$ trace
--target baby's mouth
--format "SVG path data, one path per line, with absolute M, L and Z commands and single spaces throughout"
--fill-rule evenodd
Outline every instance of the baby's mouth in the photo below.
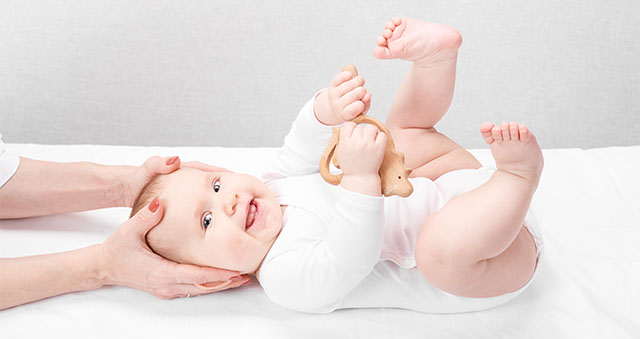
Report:
M 255 199 L 252 199 L 249 204 L 249 209 L 247 215 L 245 226 L 245 230 L 249 229 L 253 224 L 255 222 L 257 211 L 257 205 L 255 201 Z

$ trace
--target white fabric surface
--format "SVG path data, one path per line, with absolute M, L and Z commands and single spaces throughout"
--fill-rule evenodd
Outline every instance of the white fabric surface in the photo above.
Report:
M 398 309 L 359 309 L 341 310 L 325 315 L 312 315 L 286 310 L 271 302 L 257 284 L 234 290 L 194 298 L 165 301 L 133 289 L 114 287 L 93 291 L 68 294 L 1 311 L 2 337 L 78 337 L 106 338 L 137 335 L 156 338 L 206 336 L 215 337 L 304 338 L 380 338 L 468 337 L 479 338 L 576 338 L 631 338 L 640 335 L 640 178 L 640 146 L 589 149 L 544 149 L 545 169 L 533 203 L 533 211 L 545 238 L 545 253 L 539 274 L 530 287 L 512 301 L 487 311 L 445 315 L 428 314 Z M 129 209 L 115 208 L 104 210 L 16 220 L 0 221 L 0 257 L 13 257 L 69 250 L 103 241 L 128 215 Z M 180 155 L 183 160 L 197 160 L 214 163 L 237 171 L 260 175 L 268 159 L 275 154 L 276 148 L 191 148 L 61 145 L 4 144 L 9 152 L 23 156 L 44 160 L 67 161 L 85 160 L 108 164 L 140 164 L 150 155 Z M 493 166 L 489 150 L 472 150 L 484 165 Z

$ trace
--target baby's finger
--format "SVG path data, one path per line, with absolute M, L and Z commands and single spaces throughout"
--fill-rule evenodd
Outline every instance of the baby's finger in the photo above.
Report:
M 353 130 L 352 133 L 352 137 L 354 137 L 356 139 L 360 139 L 363 137 L 364 127 L 360 125 L 356 125 Z
M 357 76 L 352 79 L 341 84 L 336 88 L 336 94 L 340 97 L 341 97 L 359 87 L 362 87 L 365 83 L 364 78 L 360 77 L 361 76 Z
M 367 90 L 363 87 L 358 87 L 343 95 L 338 101 L 339 104 L 343 107 L 345 107 L 352 103 L 356 101 L 360 101 L 367 93 Z
M 346 121 L 352 120 L 363 112 L 365 108 L 365 104 L 361 101 L 357 100 L 346 106 L 343 112 L 342 118 Z
M 362 114 L 366 114 L 367 113 L 369 109 L 371 104 L 371 100 L 372 96 L 370 92 L 366 92 L 368 93 L 360 100 L 364 103 L 365 106 L 362 112 Z
M 386 146 L 387 142 L 387 137 L 386 133 L 382 132 L 379 132 L 376 137 L 375 142 L 378 145 L 383 145 L 383 147 Z
M 340 140 L 343 140 L 347 138 L 351 137 L 352 134 L 354 129 L 356 126 L 356 124 L 352 122 L 346 122 L 340 129 Z
M 349 71 L 344 71 L 339 73 L 334 77 L 330 83 L 330 86 L 335 87 L 337 87 L 346 82 L 352 79 L 352 75 Z
M 375 141 L 378 131 L 377 127 L 376 127 L 372 125 L 366 125 L 363 130 L 363 137 L 367 140 Z

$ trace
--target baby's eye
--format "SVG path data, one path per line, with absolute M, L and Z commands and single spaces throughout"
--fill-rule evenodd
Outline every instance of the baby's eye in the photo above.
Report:
M 202 226 L 203 226 L 205 230 L 210 226 L 213 221 L 213 216 L 211 212 L 206 212 L 202 219 Z
M 214 192 L 218 192 L 220 189 L 220 181 L 218 180 L 217 179 L 214 183 L 213 187 L 214 191 Z

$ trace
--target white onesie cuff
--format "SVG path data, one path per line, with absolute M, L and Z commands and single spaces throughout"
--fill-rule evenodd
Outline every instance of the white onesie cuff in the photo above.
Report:
M 18 156 L 14 154 L 8 153 L 5 149 L 0 134 L 0 188 L 7 182 L 9 181 L 16 172 L 18 168 L 20 160 Z

